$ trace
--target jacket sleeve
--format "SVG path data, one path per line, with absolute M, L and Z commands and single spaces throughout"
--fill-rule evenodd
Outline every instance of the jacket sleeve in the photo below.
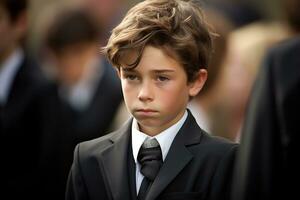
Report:
M 211 184 L 211 189 L 208 195 L 208 199 L 215 200 L 228 200 L 230 199 L 230 195 L 232 182 L 234 167 L 235 159 L 237 151 L 239 145 L 238 144 L 234 144 L 227 150 L 221 158 L 214 174 Z
M 81 169 L 80 164 L 80 145 L 77 145 L 74 151 L 74 158 L 72 166 L 70 170 L 68 179 L 67 181 L 65 199 L 68 200 L 86 200 L 90 199 L 88 197 L 86 186 L 83 178 Z

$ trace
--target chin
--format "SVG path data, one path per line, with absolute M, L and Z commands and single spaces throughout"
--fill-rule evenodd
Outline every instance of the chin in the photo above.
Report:
M 147 118 L 149 119 L 141 118 L 136 118 L 139 124 L 143 126 L 151 128 L 151 127 L 156 128 L 161 126 L 161 121 L 157 119 L 151 119 Z

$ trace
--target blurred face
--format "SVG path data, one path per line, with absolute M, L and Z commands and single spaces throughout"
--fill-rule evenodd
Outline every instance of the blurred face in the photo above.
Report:
M 12 25 L 9 17 L 7 13 L 0 5 L 0 62 L 7 57 L 7 55 L 13 48 L 16 44 L 16 38 L 15 29 L 13 25 Z
M 91 14 L 95 16 L 99 21 L 100 22 L 105 25 L 110 25 L 106 23 L 111 23 L 111 20 L 120 12 L 123 1 L 124 0 L 79 0 L 91 13 Z
M 137 120 L 139 124 L 140 130 L 149 135 L 156 135 L 176 123 L 184 114 L 190 96 L 195 96 L 201 89 L 206 79 L 206 72 L 205 70 L 199 73 L 199 79 L 193 83 L 188 83 L 186 74 L 181 64 L 166 54 L 160 49 L 150 46 L 146 46 L 142 56 L 140 62 L 136 68 L 132 69 L 121 67 L 120 71 L 120 75 L 125 102 L 130 112 Z M 131 56 L 128 57 L 129 61 Z
M 62 50 L 60 54 L 56 56 L 56 67 L 58 78 L 58 79 L 62 84 L 71 86 L 71 85 L 75 84 L 82 78 L 86 71 L 90 63 L 94 60 L 98 53 L 98 44 L 96 43 L 85 43 L 81 44 L 77 44 L 69 46 Z

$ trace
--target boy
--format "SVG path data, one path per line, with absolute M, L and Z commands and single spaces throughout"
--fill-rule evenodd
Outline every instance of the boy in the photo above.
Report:
M 211 137 L 198 126 L 190 112 L 186 108 L 188 101 L 200 91 L 206 80 L 207 72 L 205 68 L 208 64 L 208 59 L 211 48 L 211 37 L 198 5 L 193 1 L 167 0 L 147 0 L 138 4 L 129 11 L 122 22 L 115 28 L 104 50 L 108 58 L 118 70 L 121 81 L 125 102 L 128 109 L 133 116 L 124 126 L 115 132 L 101 138 L 79 144 L 75 150 L 74 160 L 69 177 L 66 194 L 66 200 L 74 199 L 78 200 L 135 199 L 143 200 L 166 199 L 227 199 L 231 177 L 232 165 L 237 145 L 219 138 Z

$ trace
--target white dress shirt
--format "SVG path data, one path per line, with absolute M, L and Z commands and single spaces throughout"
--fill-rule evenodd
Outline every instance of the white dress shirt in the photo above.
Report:
M 0 103 L 1 105 L 5 105 L 7 101 L 12 85 L 14 79 L 20 67 L 24 57 L 24 53 L 23 53 L 22 49 L 18 48 L 1 64 L 0 71 Z
M 136 190 L 138 194 L 143 178 L 145 177 L 141 174 L 140 169 L 140 165 L 137 160 L 138 153 L 140 148 L 147 137 L 154 138 L 156 138 L 160 145 L 162 152 L 163 161 L 164 161 L 167 155 L 171 145 L 175 137 L 180 129 L 184 123 L 188 115 L 186 110 L 183 116 L 177 123 L 160 133 L 153 137 L 151 137 L 140 131 L 139 130 L 138 124 L 136 119 L 133 119 L 132 128 L 132 147 L 133 155 L 136 166 Z

